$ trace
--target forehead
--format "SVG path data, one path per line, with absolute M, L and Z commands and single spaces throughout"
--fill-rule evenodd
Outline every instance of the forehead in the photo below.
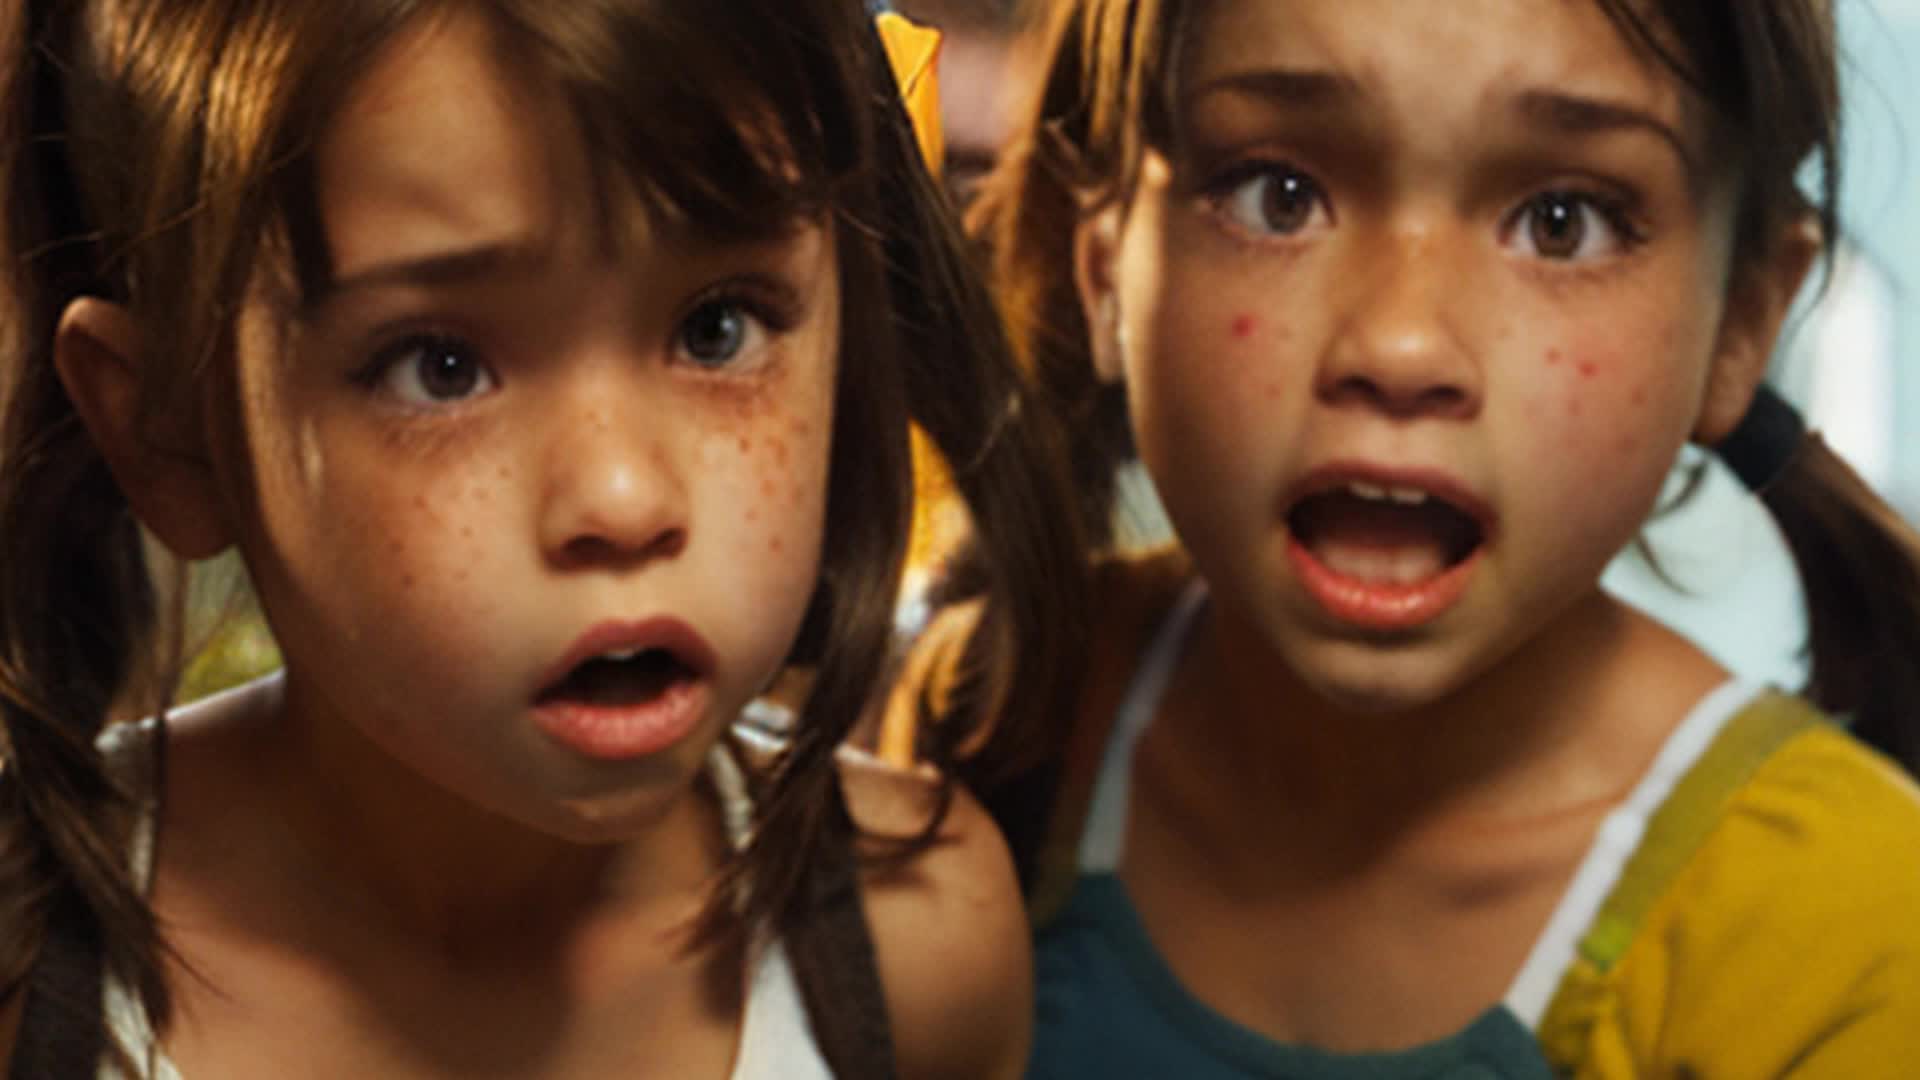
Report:
M 334 274 L 341 277 L 388 252 L 486 244 L 520 245 L 535 237 L 556 241 L 592 233 L 595 214 L 585 150 L 563 105 L 529 80 L 514 77 L 500 61 L 490 26 L 473 16 L 425 19 L 387 45 L 354 88 L 323 134 L 315 153 L 316 196 Z
M 1280 71 L 1322 77 L 1297 83 L 1303 89 L 1340 95 L 1364 105 L 1419 115 L 1445 112 L 1486 115 L 1508 97 L 1543 87 L 1567 96 L 1615 103 L 1646 113 L 1685 135 L 1698 147 L 1705 138 L 1704 118 L 1678 78 L 1648 51 L 1636 47 L 1593 0 L 1204 0 L 1179 45 L 1176 92 L 1185 94 L 1219 80 L 1251 72 Z

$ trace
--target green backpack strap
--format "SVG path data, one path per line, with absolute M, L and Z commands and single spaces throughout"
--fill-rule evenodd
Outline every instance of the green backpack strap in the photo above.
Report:
M 1649 915 L 1723 818 L 1726 806 L 1773 754 L 1797 735 L 1827 721 L 1819 711 L 1797 697 L 1769 690 L 1736 713 L 1651 817 L 1643 838 L 1577 948 L 1575 963 L 1562 978 L 1538 1030 L 1547 1045 L 1568 1045 L 1568 1029 L 1582 1026 L 1581 1010 L 1594 986 L 1611 971 L 1632 944 Z
M 1579 947 L 1582 956 L 1602 971 L 1610 970 L 1627 948 L 1650 911 L 1720 821 L 1726 804 L 1780 746 L 1811 726 L 1825 721 L 1821 714 L 1800 699 L 1770 691 L 1737 713 L 1651 818 L 1644 837 Z

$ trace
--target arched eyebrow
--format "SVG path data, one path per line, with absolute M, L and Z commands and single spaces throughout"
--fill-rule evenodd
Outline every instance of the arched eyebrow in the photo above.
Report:
M 1698 161 L 1681 133 L 1653 112 L 1626 103 L 1544 88 L 1529 88 L 1515 93 L 1511 99 L 1511 110 L 1531 125 L 1557 134 L 1581 137 L 1627 131 L 1641 131 L 1658 137 L 1674 151 L 1687 175 L 1698 175 Z
M 1264 98 L 1276 104 L 1298 108 L 1350 107 L 1365 97 L 1366 93 L 1360 83 L 1347 75 L 1332 71 L 1277 68 L 1264 68 L 1227 73 L 1201 81 L 1185 94 L 1185 104 L 1189 110 L 1204 98 L 1219 93 L 1229 93 Z
M 307 298 L 306 307 L 318 308 L 343 295 L 399 286 L 426 287 L 451 287 L 505 276 L 530 274 L 552 258 L 546 245 L 510 241 L 439 251 L 431 251 L 382 261 L 323 283 L 314 295 Z
M 1677 155 L 1686 175 L 1698 176 L 1700 163 L 1679 130 L 1652 111 L 1621 101 L 1549 87 L 1523 87 L 1503 96 L 1505 101 L 1496 105 L 1529 127 L 1557 136 L 1586 137 L 1638 130 L 1658 137 Z M 1280 109 L 1348 111 L 1363 107 L 1370 94 L 1362 82 L 1342 72 L 1312 69 L 1264 68 L 1226 73 L 1198 82 L 1184 98 L 1189 111 L 1203 99 L 1221 93 L 1258 98 Z

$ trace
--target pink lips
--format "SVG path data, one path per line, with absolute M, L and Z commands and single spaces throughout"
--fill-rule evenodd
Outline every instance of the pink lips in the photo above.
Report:
M 549 738 L 587 757 L 620 760 L 652 755 L 673 746 L 692 732 L 706 712 L 711 698 L 710 678 L 715 666 L 714 652 L 705 640 L 687 624 L 671 617 L 636 621 L 611 621 L 598 624 L 582 635 L 546 673 L 533 713 L 537 727 Z M 622 704 L 600 704 L 555 698 L 552 693 L 577 667 L 603 654 L 650 649 L 669 651 L 689 673 L 646 702 Z
M 1303 499 L 1358 483 L 1389 489 L 1414 489 L 1439 499 L 1477 521 L 1480 529 L 1480 543 L 1466 558 L 1425 579 L 1412 582 L 1373 581 L 1350 576 L 1330 568 L 1294 536 L 1288 536 L 1287 555 L 1305 591 L 1324 612 L 1340 622 L 1362 629 L 1385 632 L 1410 631 L 1438 619 L 1465 595 L 1484 550 L 1494 535 L 1496 518 L 1486 501 L 1450 475 L 1429 469 L 1403 469 L 1361 464 L 1333 464 L 1313 470 L 1296 486 L 1285 503 L 1289 510 Z

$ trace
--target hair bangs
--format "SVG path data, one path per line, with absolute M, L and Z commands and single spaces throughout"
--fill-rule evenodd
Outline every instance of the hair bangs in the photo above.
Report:
M 584 140 L 605 220 L 618 222 L 620 204 L 636 200 L 653 219 L 725 240 L 751 240 L 781 234 L 797 221 L 826 213 L 859 161 L 858 140 L 848 125 L 855 111 L 839 65 L 797 10 L 791 17 L 742 4 L 704 5 L 599 1 L 564 5 L 510 0 L 499 7 L 505 62 L 561 98 Z

